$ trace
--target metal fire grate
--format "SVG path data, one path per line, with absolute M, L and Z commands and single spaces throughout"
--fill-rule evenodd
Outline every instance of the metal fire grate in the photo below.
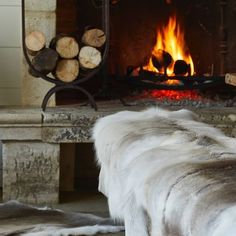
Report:
M 150 89 L 171 90 L 187 90 L 204 89 L 221 85 L 226 86 L 225 83 L 225 76 L 179 76 L 169 76 L 165 74 L 161 75 L 154 72 L 147 71 L 142 69 L 142 66 L 139 70 L 139 71 L 138 75 L 132 75 L 132 70 L 130 73 L 128 72 L 124 79 L 128 83 L 132 86 L 139 87 L 137 88 L 142 87 L 145 89 Z M 172 82 L 175 81 L 175 83 Z M 166 83 L 169 82 L 171 83 Z

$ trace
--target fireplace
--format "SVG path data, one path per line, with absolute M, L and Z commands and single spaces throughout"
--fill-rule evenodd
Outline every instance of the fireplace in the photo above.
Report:
M 185 102 L 179 105 L 184 105 L 186 100 L 194 100 L 193 104 L 208 104 L 212 105 L 217 100 L 217 105 L 230 106 L 235 105 L 235 87 L 225 84 L 225 74 L 236 72 L 236 57 L 234 52 L 236 48 L 236 35 L 233 24 L 235 17 L 235 5 L 233 0 L 216 1 L 157 0 L 141 1 L 137 2 L 133 0 L 127 1 L 120 0 L 118 1 L 110 1 L 110 16 L 107 20 L 110 26 L 110 37 L 107 41 L 109 45 L 109 54 L 102 69 L 82 85 L 89 92 L 95 95 L 95 100 L 117 98 L 134 101 L 142 99 L 157 100 L 161 104 L 168 99 L 172 100 L 171 104 L 176 105 L 182 98 Z M 78 0 L 57 0 L 57 33 L 76 35 L 79 39 L 87 27 L 102 27 L 101 17 L 102 13 L 101 4 L 105 1 L 97 0 L 86 1 Z M 57 104 L 66 104 L 86 99 L 77 91 L 68 93 L 68 90 L 57 92 Z M 180 56 L 169 50 L 173 40 L 184 41 L 178 46 L 184 54 Z M 164 33 L 169 28 L 168 32 L 173 34 L 168 35 Z M 160 47 L 160 36 L 162 36 L 162 41 Z M 154 64 L 154 70 L 149 67 Z M 178 102 L 173 104 L 173 99 Z
M 134 48 L 137 43 L 136 39 L 130 36 L 136 44 L 129 44 L 130 49 L 121 50 L 121 41 L 125 39 L 124 35 L 132 32 L 128 27 L 127 32 L 117 31 L 118 18 L 119 14 L 125 14 L 122 7 L 132 10 L 137 16 L 136 21 L 140 23 L 143 16 L 138 13 L 138 9 L 147 11 L 139 5 L 145 6 L 144 2 L 132 8 L 131 0 L 127 2 L 121 1 L 114 1 L 110 8 L 111 13 L 110 22 L 111 28 L 110 51 L 107 70 L 102 71 L 86 82 L 86 89 L 92 93 L 97 92 L 103 87 L 100 97 L 104 91 L 112 91 L 118 89 L 126 94 L 122 97 L 128 100 L 128 94 L 132 94 L 133 101 L 128 103 L 135 106 L 123 107 L 119 101 L 98 102 L 99 110 L 96 112 L 89 107 L 68 106 L 64 108 L 53 108 L 43 112 L 38 108 L 32 109 L 26 106 L 22 108 L 6 108 L 0 110 L 0 139 L 3 144 L 3 200 L 17 199 L 30 203 L 45 203 L 50 204 L 58 201 L 59 174 L 59 152 L 61 143 L 79 143 L 92 142 L 90 134 L 91 127 L 98 118 L 120 111 L 127 110 L 137 111 L 145 108 L 151 104 L 164 106 L 177 105 L 183 107 L 191 105 L 190 110 L 194 110 L 202 121 L 214 125 L 232 137 L 236 136 L 235 123 L 236 119 L 235 110 L 230 100 L 235 103 L 235 91 L 233 86 L 228 88 L 224 85 L 220 93 L 221 87 L 210 87 L 205 90 L 198 90 L 193 99 L 193 90 L 178 91 L 149 89 L 141 86 L 140 91 L 126 80 L 128 75 L 127 68 L 141 68 L 149 59 L 156 40 L 157 27 L 152 21 L 151 27 L 153 31 L 152 41 L 150 45 L 143 41 L 143 34 L 140 40 L 144 46 L 139 48 L 143 49 L 146 44 L 148 48 L 144 54 Z M 57 33 L 80 34 L 87 25 L 101 25 L 101 18 L 99 5 L 102 1 L 57 0 Z M 48 25 L 54 25 L 54 6 L 55 0 L 45 1 L 29 0 L 27 11 L 28 31 L 32 29 L 39 30 L 48 30 L 47 39 L 53 38 L 54 32 Z M 189 37 L 187 27 L 182 22 L 187 22 L 179 16 L 178 21 L 185 28 L 186 42 L 196 67 L 204 69 L 195 69 L 199 76 L 213 72 L 213 76 L 222 76 L 221 69 L 221 63 L 224 51 L 219 49 L 224 38 L 220 37 L 220 25 L 214 25 L 217 35 L 213 41 L 217 47 L 214 56 L 214 66 L 198 67 L 196 53 L 200 53 L 192 47 L 192 41 Z M 228 33 L 227 48 L 225 72 L 235 72 L 234 58 L 235 46 L 234 40 L 235 34 L 233 24 L 235 16 L 233 1 L 227 1 L 226 12 L 228 11 L 226 24 Z M 33 93 L 39 100 L 38 106 L 49 88 L 44 85 L 43 80 L 31 77 L 24 73 L 24 77 L 23 86 L 27 91 Z M 71 101 L 87 101 L 79 94 L 67 90 L 57 93 L 57 104 L 71 104 Z M 214 19 L 221 21 L 218 17 L 222 8 L 214 2 L 206 1 L 215 7 L 217 14 Z M 73 172 L 73 165 L 70 165 L 72 171 L 67 171 L 67 163 L 60 163 L 66 167 L 64 179 L 68 180 Z M 181 95 L 193 100 L 192 103 L 178 102 Z M 213 102 L 205 100 L 201 102 L 203 96 L 209 97 L 209 92 L 212 92 Z M 168 25 L 169 15 L 163 18 L 163 23 L 161 27 Z M 163 10 L 173 6 L 160 1 Z M 72 158 L 65 152 L 66 158 L 61 158 L 66 162 Z M 24 62 L 22 69 L 26 71 L 28 67 Z M 134 57 L 126 61 L 126 54 Z M 168 101 L 168 96 L 173 98 L 172 102 Z M 131 21 L 126 19 L 127 27 Z M 175 5 L 178 1 L 172 1 L 171 4 Z M 208 51 L 204 55 L 210 58 Z M 168 107 L 174 110 L 180 107 Z M 37 182 L 37 190 L 35 191 L 35 182 Z M 96 101 L 102 98 L 95 96 Z M 71 153 L 74 148 L 68 147 Z M 98 4 L 94 9 L 93 3 Z M 199 19 L 206 19 L 202 15 Z M 26 93 L 26 97 L 33 98 Z M 231 105 L 231 108 L 222 107 Z M 136 32 L 141 29 L 134 28 Z M 210 49 L 202 43 L 205 48 Z M 41 170 L 40 173 L 34 170 Z M 45 82 L 45 85 L 51 84 Z M 126 45 L 124 40 L 123 45 Z

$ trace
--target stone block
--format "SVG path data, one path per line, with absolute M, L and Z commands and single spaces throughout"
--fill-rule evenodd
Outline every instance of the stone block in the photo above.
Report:
M 42 134 L 41 132 L 43 142 L 58 143 L 79 143 L 84 142 L 82 143 L 92 142 L 91 137 L 91 127 L 86 126 L 86 127 L 67 126 L 63 127 L 57 126 L 53 126 L 55 127 L 42 127 Z
M 58 1 L 54 0 L 25 0 L 25 10 L 30 11 L 55 11 L 56 9 L 56 2 Z
M 41 140 L 41 127 L 38 125 L 15 125 L 6 125 L 4 126 L 0 124 L 0 140 Z
M 3 201 L 13 200 L 17 200 L 24 203 L 33 204 L 51 204 L 58 203 L 59 191 L 59 159 L 60 151 L 59 144 L 52 144 L 37 142 L 3 142 Z
M 2 143 L 0 140 L 0 189 L 2 186 L 2 170 L 3 172 L 2 167 Z
M 10 110 L 8 106 L 4 106 L 6 107 L 1 107 L 0 112 L 0 128 L 2 124 L 3 125 L 10 125 L 20 124 L 24 125 L 29 124 L 41 124 L 42 120 L 42 113 L 41 109 L 36 109 L 28 107 L 11 107 Z
M 28 72 L 28 65 L 23 56 L 22 61 L 22 104 L 25 105 L 37 106 L 41 106 L 44 97 L 50 88 L 51 88 L 55 85 L 42 79 L 32 77 Z M 37 30 L 41 31 L 45 34 L 47 41 L 47 46 L 53 37 L 55 37 L 56 31 L 56 14 L 53 12 L 33 12 L 31 11 L 26 13 L 26 24 L 25 26 L 26 30 L 26 34 L 32 31 Z M 55 96 L 53 95 L 49 101 L 47 106 L 55 106 Z

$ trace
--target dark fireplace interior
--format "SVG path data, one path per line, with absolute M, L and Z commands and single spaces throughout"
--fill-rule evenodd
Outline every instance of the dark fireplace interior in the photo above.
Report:
M 234 0 L 220 0 L 216 1 L 210 0 L 195 0 L 191 1 L 187 0 L 157 0 L 139 1 L 131 0 L 127 1 L 121 0 L 116 1 L 110 1 L 110 14 L 109 21 L 110 25 L 109 54 L 104 69 L 98 74 L 82 85 L 92 94 L 97 94 L 105 87 L 112 95 L 98 97 L 95 99 L 107 99 L 116 97 L 149 97 L 156 94 L 153 98 L 162 97 L 169 94 L 175 94 L 174 99 L 185 95 L 189 98 L 189 91 L 177 89 L 181 91 L 174 91 L 170 88 L 163 92 L 163 89 L 156 90 L 155 83 L 151 82 L 138 84 L 136 83 L 127 83 L 129 75 L 140 75 L 144 68 L 144 75 L 153 77 L 157 79 L 156 75 L 160 76 L 160 71 L 166 71 L 167 68 L 161 69 L 154 73 L 147 73 L 145 68 L 153 54 L 153 49 L 160 37 L 157 37 L 157 32 L 162 32 L 166 29 L 171 18 L 176 18 L 174 33 L 178 42 L 183 37 L 185 42 L 181 49 L 186 54 L 191 56 L 194 66 L 194 71 L 183 72 L 180 77 L 187 76 L 206 77 L 211 79 L 214 83 L 214 77 L 224 76 L 227 73 L 232 73 L 236 72 L 236 32 L 234 24 L 236 21 L 236 4 Z M 102 21 L 101 0 L 57 0 L 57 33 L 62 33 L 76 35 L 79 39 L 86 28 L 91 27 L 102 28 Z M 192 90 L 190 97 L 195 98 L 205 97 L 218 100 L 222 99 L 226 101 L 225 105 L 230 106 L 234 105 L 235 97 L 235 88 L 232 86 L 212 83 L 212 87 L 208 86 L 202 89 Z M 64 91 L 57 94 L 57 104 L 67 104 L 84 98 L 77 92 L 72 92 Z M 183 58 L 174 57 L 173 52 L 167 51 L 167 47 L 161 50 L 172 57 L 172 67 L 177 64 L 176 61 Z M 165 38 L 172 39 L 167 42 L 162 38 L 163 45 L 167 44 L 173 41 L 173 35 Z M 180 32 L 178 35 L 178 28 Z

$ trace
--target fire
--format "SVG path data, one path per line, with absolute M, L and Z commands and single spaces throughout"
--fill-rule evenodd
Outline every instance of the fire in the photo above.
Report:
M 152 56 L 150 59 L 148 65 L 144 66 L 145 71 L 146 70 L 151 71 L 159 73 L 164 73 L 163 67 L 162 69 L 157 69 L 153 64 L 153 62 L 152 57 L 154 57 L 158 58 L 160 55 L 160 50 L 163 52 L 167 52 L 172 58 L 172 62 L 168 65 L 167 70 L 166 72 L 168 76 L 173 76 L 174 74 L 174 65 L 177 60 L 182 60 L 186 62 L 186 64 L 188 64 L 190 68 L 189 73 L 190 71 L 190 75 L 194 75 L 194 64 L 191 56 L 186 45 L 184 36 L 184 32 L 181 28 L 179 24 L 177 23 L 176 16 L 171 16 L 173 17 L 170 17 L 167 25 L 160 30 L 157 31 L 157 40 L 152 52 Z

